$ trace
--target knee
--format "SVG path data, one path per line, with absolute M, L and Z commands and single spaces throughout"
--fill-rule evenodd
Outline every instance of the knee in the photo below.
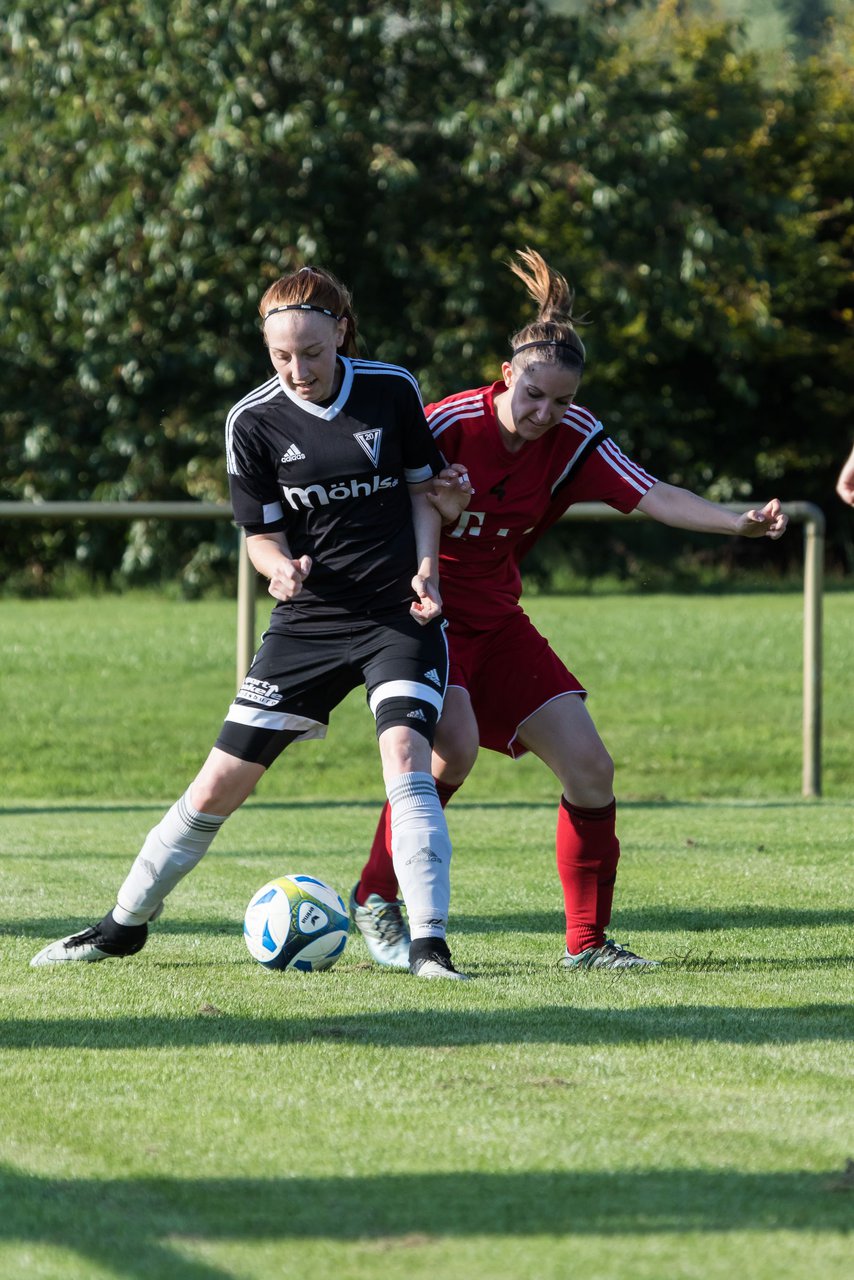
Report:
M 597 753 L 592 763 L 592 771 L 596 784 L 609 792 L 609 796 L 613 794 L 614 787 L 615 769 L 614 761 L 605 747 L 600 744 L 600 749 Z
M 225 796 L 223 791 L 214 784 L 207 782 L 203 783 L 198 780 L 191 785 L 189 796 L 192 806 L 201 813 L 216 814 L 220 816 L 227 816 L 232 811 L 229 807 L 227 814 Z
M 583 754 L 574 757 L 566 777 L 562 780 L 565 794 L 571 802 L 583 806 L 598 807 L 609 803 L 614 794 L 615 769 L 613 760 L 604 745 L 600 741 L 590 746 Z
M 379 740 L 379 744 L 384 776 L 387 780 L 400 774 L 412 772 L 430 772 L 430 745 L 426 738 L 414 731 L 406 730 L 399 726 L 395 726 L 381 733 Z
M 189 795 L 190 802 L 198 812 L 224 817 L 230 816 L 248 798 L 265 769 L 261 765 L 242 761 L 215 750 L 191 785 Z
M 438 732 L 433 751 L 433 772 L 436 779 L 450 786 L 459 786 L 464 782 L 476 762 L 479 746 L 479 738 L 476 721 L 459 723 L 452 734 Z
M 448 753 L 448 758 L 434 754 L 433 759 L 433 773 L 437 780 L 451 786 L 458 786 L 463 783 L 473 768 L 477 755 L 477 747 L 466 751 L 461 744 L 454 751 Z

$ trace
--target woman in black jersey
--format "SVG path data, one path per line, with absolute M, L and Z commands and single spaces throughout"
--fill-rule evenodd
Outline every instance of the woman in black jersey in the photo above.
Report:
M 355 319 L 349 292 L 330 272 L 307 266 L 273 283 L 260 302 L 263 333 L 275 375 L 242 399 L 228 415 L 226 430 L 227 467 L 235 519 L 245 532 L 250 559 L 276 601 L 269 628 L 204 766 L 188 789 L 149 834 L 117 896 L 117 904 L 99 923 L 47 946 L 31 962 L 35 965 L 128 956 L 140 950 L 166 896 L 203 856 L 222 824 L 248 797 L 268 766 L 292 741 L 325 736 L 331 710 L 358 684 L 364 683 L 375 721 L 386 789 L 392 812 L 394 859 L 411 926 L 410 971 L 420 977 L 458 978 L 445 938 L 449 901 L 450 841 L 431 772 L 431 746 L 446 687 L 447 658 L 437 581 L 440 516 L 427 497 L 444 464 L 425 420 L 417 382 L 405 369 L 357 358 Z

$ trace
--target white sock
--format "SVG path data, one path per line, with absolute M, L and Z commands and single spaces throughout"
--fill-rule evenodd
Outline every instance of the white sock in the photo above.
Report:
M 386 789 L 391 808 L 392 855 L 395 871 L 407 909 L 411 938 L 445 937 L 450 899 L 450 870 L 451 846 L 446 820 L 439 801 L 434 780 L 428 773 L 401 774 L 387 782 Z
M 137 925 L 147 922 L 155 910 L 172 890 L 197 864 L 206 852 L 226 817 L 203 813 L 195 809 L 190 802 L 188 790 L 172 807 L 149 833 L 118 893 L 117 904 L 111 913 L 118 924 Z

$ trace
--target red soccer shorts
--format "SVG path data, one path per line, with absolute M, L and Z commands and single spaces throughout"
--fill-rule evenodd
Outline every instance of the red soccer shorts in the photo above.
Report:
M 517 758 L 528 750 L 517 741 L 517 734 L 523 722 L 550 701 L 569 693 L 586 695 L 586 691 L 533 625 L 525 613 L 519 610 L 489 632 L 474 632 L 450 622 L 447 631 L 450 654 L 449 686 L 460 686 L 468 691 L 479 728 L 480 746 Z

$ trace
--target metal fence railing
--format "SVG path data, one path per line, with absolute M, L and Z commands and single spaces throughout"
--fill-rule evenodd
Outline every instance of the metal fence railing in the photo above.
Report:
M 822 613 L 825 522 L 823 512 L 811 502 L 795 501 L 784 504 L 791 522 L 804 525 L 804 585 L 802 735 L 802 794 L 808 798 L 821 795 L 822 701 Z M 232 519 L 232 510 L 228 504 L 197 502 L 0 502 L 0 519 L 71 520 L 102 520 L 179 519 L 183 520 Z M 236 640 L 236 679 L 238 688 L 251 662 L 255 641 L 256 575 L 247 555 L 245 540 L 238 530 L 239 547 Z M 603 503 L 579 503 L 562 516 L 563 521 L 623 520 L 628 518 Z M 760 504 L 747 500 L 742 504 L 732 504 L 731 509 L 738 512 Z M 646 518 L 637 511 L 630 518 Z
M 804 525 L 804 579 L 802 727 L 802 795 L 812 797 L 821 795 L 822 701 L 823 658 L 822 642 L 823 586 L 825 551 L 825 517 L 820 508 L 806 501 L 786 501 L 783 506 L 791 522 Z M 589 521 L 626 518 L 603 503 L 578 503 L 563 516 L 562 520 L 585 520 Z M 765 504 L 749 498 L 738 504 L 726 504 L 732 511 L 741 512 Z M 646 518 L 638 511 L 628 518 Z
M 85 501 L 13 502 L 0 502 L 0 519 L 62 520 L 108 520 L 131 521 L 151 519 L 188 520 L 233 519 L 231 505 L 223 503 L 180 501 L 165 502 Z M 238 563 L 236 661 L 238 688 L 254 655 L 255 611 L 255 572 L 248 558 L 245 541 L 240 530 L 236 530 L 239 555 Z

